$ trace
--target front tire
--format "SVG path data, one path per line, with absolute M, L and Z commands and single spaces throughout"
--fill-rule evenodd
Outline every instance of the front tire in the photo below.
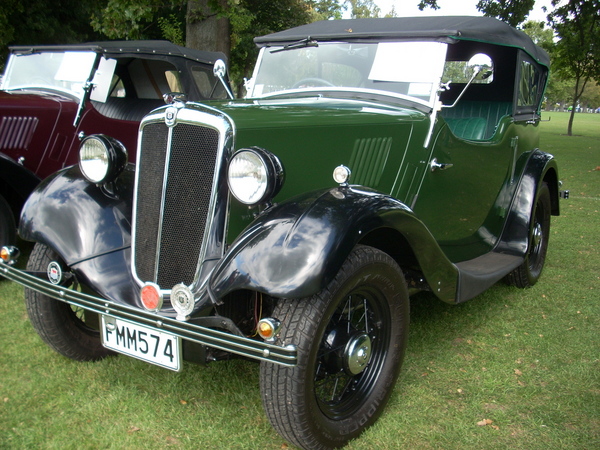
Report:
M 532 212 L 530 220 L 528 247 L 524 263 L 506 276 L 506 280 L 508 284 L 522 288 L 530 287 L 536 284 L 540 277 L 545 263 L 550 234 L 551 201 L 549 187 L 545 181 L 540 187 L 537 194 L 535 205 Z
M 113 353 L 102 346 L 99 331 L 90 324 L 97 326 L 97 314 L 87 316 L 84 311 L 75 309 L 70 305 L 29 289 L 25 289 L 25 301 L 28 315 L 32 325 L 43 341 L 60 354 L 77 361 L 93 361 L 101 359 Z M 69 269 L 55 252 L 43 244 L 36 243 L 28 260 L 27 270 L 32 271 L 45 272 L 50 262 L 54 261 L 59 262 L 64 272 Z
M 409 310 L 408 293 L 403 275 L 396 263 L 386 254 L 373 248 L 358 246 L 351 253 L 336 276 L 325 289 L 312 297 L 300 300 L 281 299 L 272 314 L 283 323 L 278 342 L 284 345 L 293 344 L 297 346 L 298 364 L 294 367 L 285 367 L 265 362 L 261 363 L 260 380 L 261 392 L 266 413 L 275 429 L 293 444 L 306 449 L 320 449 L 341 447 L 375 422 L 382 412 L 391 394 L 402 363 L 408 334 Z

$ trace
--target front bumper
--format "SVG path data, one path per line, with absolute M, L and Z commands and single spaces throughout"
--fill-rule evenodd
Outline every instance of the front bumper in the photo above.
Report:
M 161 316 L 155 313 L 135 308 L 50 283 L 26 272 L 18 269 L 0 260 L 0 275 L 25 287 L 39 292 L 47 296 L 83 309 L 104 315 L 130 321 L 158 331 L 164 331 L 189 341 L 250 358 L 292 367 L 297 364 L 297 356 L 296 347 L 292 345 L 283 347 L 186 322 L 182 322 L 170 317 Z

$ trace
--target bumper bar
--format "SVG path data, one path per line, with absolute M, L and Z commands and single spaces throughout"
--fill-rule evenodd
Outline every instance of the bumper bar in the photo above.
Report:
M 159 331 L 165 331 L 186 340 L 254 359 L 266 361 L 286 366 L 293 366 L 297 364 L 297 355 L 295 346 L 291 345 L 283 347 L 186 322 L 182 322 L 170 317 L 160 316 L 154 313 L 132 307 L 63 287 L 59 285 L 55 285 L 9 265 L 0 260 L 0 275 L 25 287 L 34 290 L 54 299 L 97 313 L 134 322 Z

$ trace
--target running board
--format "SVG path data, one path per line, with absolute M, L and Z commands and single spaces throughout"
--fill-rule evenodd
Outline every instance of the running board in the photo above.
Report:
M 489 288 L 509 273 L 518 267 L 524 262 L 524 257 L 492 252 L 486 254 L 471 260 L 465 261 L 455 264 L 459 271 L 459 282 L 456 303 L 463 302 L 473 298 Z

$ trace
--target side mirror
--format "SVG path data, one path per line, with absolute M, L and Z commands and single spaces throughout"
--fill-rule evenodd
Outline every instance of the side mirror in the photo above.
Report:
M 214 64 L 213 69 L 213 73 L 216 78 L 221 79 L 225 77 L 227 69 L 226 70 L 226 65 L 224 61 L 220 59 L 218 59 Z
M 213 73 L 216 78 L 221 82 L 230 98 L 233 99 L 234 97 L 229 86 L 225 79 L 225 74 L 226 76 L 227 70 L 226 65 L 224 61 L 220 59 L 215 61 L 213 68 Z
M 471 57 L 467 63 L 467 67 L 472 71 L 472 75 L 452 105 L 441 105 L 442 108 L 451 108 L 455 107 L 471 84 L 476 83 L 491 83 L 493 79 L 493 63 L 491 58 L 487 54 L 479 53 Z M 442 87 L 448 87 L 443 85 Z
M 487 54 L 479 53 L 471 57 L 467 64 L 473 73 L 473 77 L 470 81 L 475 83 L 479 82 L 483 82 L 488 83 L 492 81 L 493 77 L 493 63 L 491 58 Z

